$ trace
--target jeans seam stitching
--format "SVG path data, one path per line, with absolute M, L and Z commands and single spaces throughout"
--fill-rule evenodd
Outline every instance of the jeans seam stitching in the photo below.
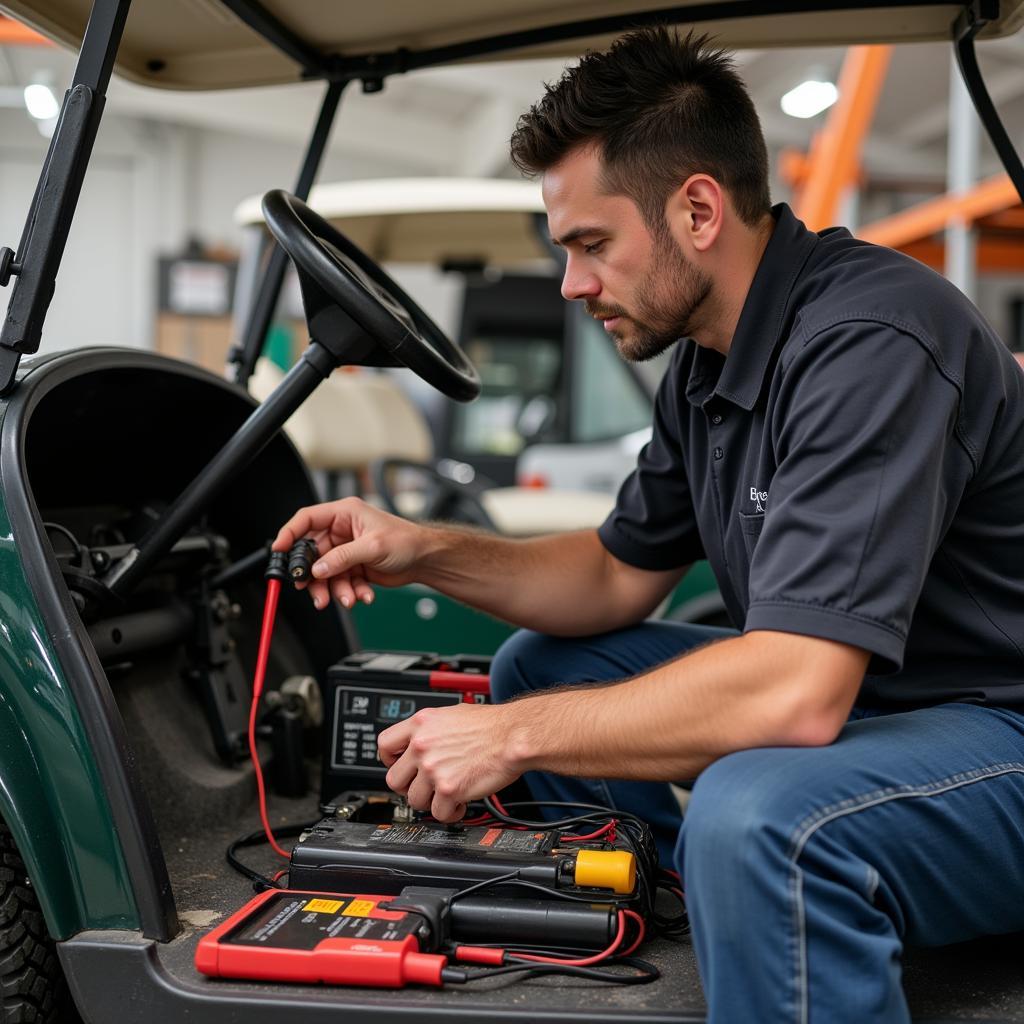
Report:
M 809 1015 L 806 958 L 806 923 L 802 889 L 802 874 L 798 866 L 798 860 L 811 836 L 826 824 L 854 813 L 900 799 L 917 798 L 943 795 L 967 785 L 1011 774 L 1024 774 L 1024 762 L 1006 762 L 983 769 L 975 769 L 918 786 L 891 787 L 874 791 L 830 805 L 805 818 L 793 833 L 790 846 L 790 890 L 797 933 L 797 964 L 796 977 L 797 1019 L 800 1024 L 808 1024 Z

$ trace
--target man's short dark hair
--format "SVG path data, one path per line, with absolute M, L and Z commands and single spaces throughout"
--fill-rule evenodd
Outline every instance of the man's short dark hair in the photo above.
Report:
M 588 54 L 553 85 L 547 85 L 544 97 L 519 119 L 511 141 L 512 161 L 530 177 L 548 170 L 581 145 L 599 145 L 606 189 L 633 198 L 649 226 L 656 230 L 664 225 L 664 208 L 669 195 L 693 173 L 704 172 L 717 180 L 728 191 L 739 218 L 755 226 L 770 210 L 767 151 L 755 108 L 728 52 L 714 47 L 708 36 L 681 35 L 662 26 L 623 35 L 605 52 Z

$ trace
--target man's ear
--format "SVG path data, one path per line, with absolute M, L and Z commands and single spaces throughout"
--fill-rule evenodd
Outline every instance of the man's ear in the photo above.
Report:
M 708 175 L 699 173 L 690 176 L 677 190 L 670 195 L 666 205 L 666 217 L 675 237 L 681 241 L 685 238 L 687 245 L 697 252 L 706 252 L 711 248 L 722 229 L 725 201 L 723 190 L 717 181 Z

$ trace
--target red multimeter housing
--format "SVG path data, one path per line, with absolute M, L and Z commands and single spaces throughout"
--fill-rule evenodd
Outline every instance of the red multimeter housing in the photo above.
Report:
M 420 915 L 383 909 L 378 905 L 395 897 L 305 892 L 273 889 L 261 893 L 200 941 L 195 957 L 196 968 L 207 976 L 273 981 L 338 984 L 399 988 L 410 982 L 436 986 L 442 985 L 441 973 L 447 962 L 443 955 L 420 952 L 419 931 L 423 923 Z

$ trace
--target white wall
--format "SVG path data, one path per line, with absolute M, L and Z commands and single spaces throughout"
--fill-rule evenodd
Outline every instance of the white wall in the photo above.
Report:
M 159 164 L 147 146 L 146 133 L 139 124 L 126 131 L 122 124 L 97 147 L 85 181 L 44 330 L 44 349 L 50 351 L 87 344 L 150 345 L 153 298 L 151 255 L 170 237 L 171 227 L 155 200 L 160 185 Z M 0 244 L 17 248 L 46 149 L 46 142 L 22 112 L 0 109 Z M 9 292 L 0 290 L 0 308 L 6 308 Z
M 241 235 L 233 220 L 234 208 L 245 197 L 275 187 L 293 188 L 303 153 L 301 146 L 252 138 L 239 133 L 107 114 L 102 123 L 58 277 L 56 293 L 47 316 L 42 349 L 46 352 L 96 343 L 151 348 L 156 301 L 156 257 L 180 252 L 189 236 L 198 237 L 204 244 L 237 248 Z M 21 109 L 0 109 L 0 243 L 16 250 L 48 144 Z M 323 163 L 320 180 L 422 173 L 422 165 L 347 158 L 342 141 L 333 143 Z M 0 290 L 0 312 L 7 307 L 9 289 Z
M 193 160 L 194 185 L 189 191 L 197 198 L 187 213 L 190 229 L 206 241 L 239 247 L 241 235 L 232 218 L 235 208 L 241 200 L 255 194 L 282 187 L 290 190 L 294 187 L 303 153 L 301 146 L 206 129 L 195 129 Z M 412 160 L 402 164 L 347 156 L 344 151 L 344 139 L 335 137 L 330 150 L 325 155 L 318 180 L 327 182 L 341 180 L 423 174 L 423 168 Z

